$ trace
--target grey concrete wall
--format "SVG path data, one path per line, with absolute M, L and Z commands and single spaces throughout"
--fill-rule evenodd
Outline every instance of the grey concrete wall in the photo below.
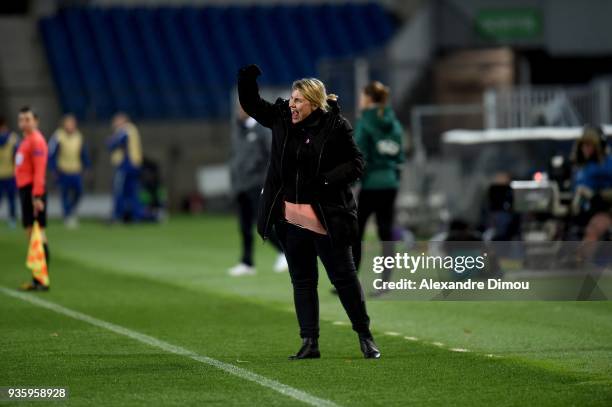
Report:
M 0 17 L 0 114 L 6 117 L 12 126 L 16 126 L 17 112 L 24 105 L 31 105 L 37 110 L 43 123 L 55 121 L 60 113 L 55 90 L 49 70 L 35 19 L 27 17 Z
M 610 16 L 612 16 L 612 2 L 608 0 L 500 0 L 435 0 L 436 14 L 435 29 L 439 46 L 449 48 L 462 47 L 475 47 L 487 45 L 535 46 L 545 48 L 554 56 L 575 56 L 579 55 L 592 56 L 612 53 L 612 31 L 610 27 Z M 521 8 L 539 10 L 542 16 L 542 32 L 537 38 L 506 41 L 498 41 L 494 44 L 479 38 L 474 29 L 474 20 L 480 10 L 520 9 Z

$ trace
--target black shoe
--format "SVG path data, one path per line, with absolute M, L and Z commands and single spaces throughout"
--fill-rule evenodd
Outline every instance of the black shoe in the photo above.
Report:
M 296 354 L 289 357 L 290 360 L 307 359 L 311 359 L 320 358 L 320 354 L 318 346 L 318 340 L 314 338 L 303 338 L 302 346 Z
M 361 351 L 363 352 L 364 358 L 369 359 L 378 359 L 381 357 L 381 353 L 373 339 L 373 338 L 360 338 L 359 339 Z
M 18 288 L 22 291 L 38 291 L 45 292 L 49 291 L 49 286 L 46 286 L 39 283 L 33 284 L 35 283 L 28 282 L 23 284 Z

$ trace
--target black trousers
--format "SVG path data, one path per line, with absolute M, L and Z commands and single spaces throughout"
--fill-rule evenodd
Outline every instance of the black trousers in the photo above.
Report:
M 367 222 L 371 215 L 375 213 L 377 226 L 378 235 L 381 242 L 392 242 L 392 231 L 394 216 L 394 210 L 397 193 L 397 189 L 364 190 L 362 189 L 359 194 L 358 199 L 358 214 L 359 238 L 353 245 L 353 254 L 357 270 L 359 270 L 362 256 L 362 242 Z M 394 249 L 391 243 L 385 243 L 383 246 L 383 256 L 393 256 Z M 385 270 L 382 276 L 384 281 L 388 281 L 390 270 Z
M 330 280 L 336 289 L 342 304 L 352 324 L 352 328 L 362 337 L 371 337 L 363 290 L 357 277 L 350 246 L 339 247 L 333 246 L 328 236 L 315 233 L 286 222 L 278 222 L 275 226 L 286 255 L 289 266 L 289 272 L 293 287 L 295 308 L 302 338 L 319 338 L 319 304 L 317 288 L 318 282 L 318 265 L 317 256 L 321 259 Z
M 24 228 L 33 227 L 34 221 L 38 221 L 40 227 L 45 228 L 47 223 L 47 196 L 45 193 L 42 198 L 44 203 L 44 209 L 38 212 L 36 216 L 34 215 L 32 191 L 33 186 L 30 184 L 18 189 L 20 198 L 22 218 L 22 224 Z
M 237 196 L 239 220 L 240 229 L 242 241 L 242 251 L 241 262 L 250 266 L 254 266 L 253 255 L 254 228 L 257 218 L 258 206 L 260 197 L 261 187 L 257 187 L 239 193 Z M 269 241 L 276 247 L 279 252 L 283 252 L 275 234 L 273 233 L 269 236 Z

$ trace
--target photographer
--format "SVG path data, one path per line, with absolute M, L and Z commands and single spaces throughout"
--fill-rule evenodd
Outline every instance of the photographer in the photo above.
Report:
M 578 224 L 584 227 L 583 242 L 596 242 L 602 238 L 612 225 L 610 192 L 612 192 L 612 157 L 605 152 L 605 137 L 600 128 L 586 126 L 581 137 L 574 146 L 572 154 L 572 160 L 575 169 L 573 182 L 574 196 L 572 204 L 572 210 Z

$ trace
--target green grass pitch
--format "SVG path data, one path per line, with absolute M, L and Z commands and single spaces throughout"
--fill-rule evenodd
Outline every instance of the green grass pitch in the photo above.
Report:
M 175 218 L 163 225 L 111 226 L 86 221 L 78 231 L 67 231 L 57 222 L 48 229 L 51 248 L 51 292 L 31 295 L 238 367 L 342 406 L 427 406 L 612 405 L 612 302 L 447 302 L 369 301 L 368 306 L 374 333 L 384 355 L 380 360 L 364 360 L 338 299 L 329 293 L 330 285 L 322 269 L 320 281 L 321 320 L 321 360 L 287 361 L 287 356 L 297 350 L 299 342 L 288 274 L 271 272 L 275 254 L 269 246 L 257 242 L 257 276 L 229 278 L 225 270 L 238 261 L 238 226 L 232 217 Z M 0 292 L 0 386 L 70 387 L 69 405 L 224 405 L 303 405 L 298 400 L 195 360 L 159 349 L 110 331 L 34 305 Z M 29 277 L 24 265 L 26 246 L 22 231 L 0 227 L 0 287 L 15 288 Z

